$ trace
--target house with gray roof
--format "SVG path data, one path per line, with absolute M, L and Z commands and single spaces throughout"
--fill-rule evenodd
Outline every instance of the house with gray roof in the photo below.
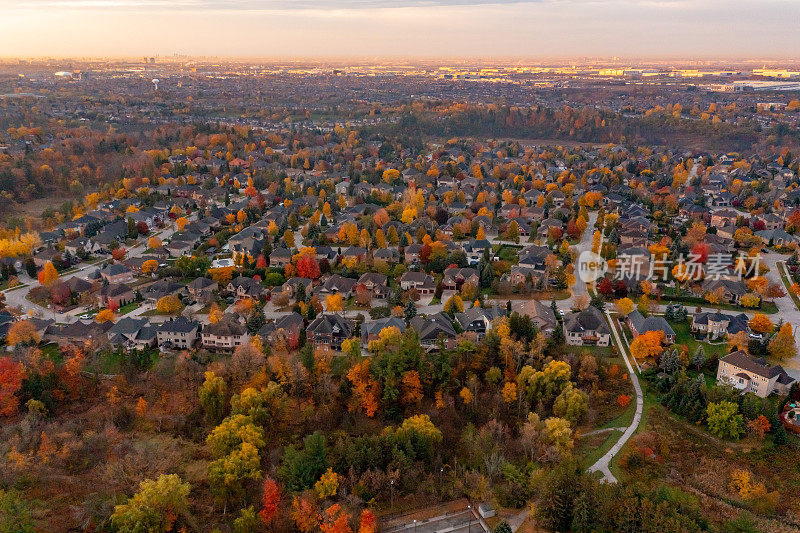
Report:
M 674 343 L 676 335 L 674 331 L 666 320 L 661 316 L 651 316 L 645 317 L 637 310 L 633 310 L 627 317 L 627 321 L 634 338 L 647 332 L 656 331 L 663 333 L 664 343 L 669 345 Z
M 564 331 L 567 344 L 579 346 L 589 345 L 606 346 L 610 345 L 610 331 L 603 315 L 595 306 L 589 306 L 585 310 L 568 314 L 564 319 Z

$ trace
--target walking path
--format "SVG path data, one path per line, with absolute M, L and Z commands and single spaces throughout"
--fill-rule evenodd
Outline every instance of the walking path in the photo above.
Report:
M 609 483 L 613 483 L 618 482 L 616 478 L 611 472 L 609 468 L 610 462 L 619 452 L 631 437 L 637 430 L 641 421 L 643 410 L 643 393 L 636 373 L 630 361 L 616 325 L 609 312 L 606 310 L 606 317 L 610 326 L 615 341 L 626 364 L 632 384 L 636 393 L 636 410 L 631 425 L 627 427 L 618 441 L 593 465 L 589 467 L 588 472 L 599 472 L 603 474 L 602 481 Z

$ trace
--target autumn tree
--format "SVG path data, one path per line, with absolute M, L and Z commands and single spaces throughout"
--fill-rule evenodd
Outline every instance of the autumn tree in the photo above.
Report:
M 181 310 L 183 305 L 177 295 L 172 294 L 161 297 L 157 302 L 156 309 L 161 314 L 175 314 Z
M 626 316 L 632 312 L 634 307 L 634 303 L 631 299 L 626 297 L 618 300 L 615 302 L 615 306 L 617 313 L 623 316 Z
M 661 353 L 664 336 L 663 332 L 659 331 L 648 331 L 636 337 L 630 345 L 630 349 L 631 353 L 635 358 L 640 360 L 649 357 L 653 357 Z
M 752 330 L 758 333 L 763 334 L 771 333 L 774 329 L 774 325 L 768 316 L 762 313 L 756 313 L 753 317 L 748 324 L 751 329 Z
M 349 525 L 349 517 L 345 511 L 338 503 L 332 505 L 323 512 L 319 526 L 321 533 L 352 533 L 352 530 Z
M 316 279 L 320 277 L 321 273 L 320 267 L 316 257 L 304 253 L 297 261 L 296 267 L 298 276 L 311 279 Z
M 748 428 L 759 441 L 763 439 L 765 434 L 770 430 L 770 424 L 767 418 L 762 414 L 748 423 Z
M 794 338 L 793 330 L 791 324 L 787 322 L 781 326 L 777 333 L 773 336 L 768 345 L 768 350 L 770 354 L 777 359 L 783 361 L 794 358 L 797 354 L 797 347 Z
M 409 370 L 403 374 L 401 387 L 403 403 L 410 404 L 416 403 L 422 400 L 423 396 L 423 392 L 419 372 L 415 370 Z
M 39 336 L 33 323 L 29 320 L 21 320 L 12 323 L 6 336 L 6 343 L 11 346 L 14 346 L 22 344 L 35 344 L 39 342 Z
M 301 533 L 309 533 L 317 531 L 319 523 L 318 511 L 313 501 L 306 496 L 295 495 L 292 504 L 291 516 L 294 521 L 297 528 Z
M 226 286 L 232 278 L 234 267 L 220 267 L 214 268 L 208 270 L 209 276 L 222 287 Z
M 0 360 L 0 416 L 10 416 L 16 413 L 19 407 L 19 399 L 17 395 L 21 388 L 23 380 L 25 377 L 25 370 L 23 364 L 15 361 L 10 357 L 2 357 Z
M 358 533 L 375 533 L 376 529 L 376 519 L 374 513 L 368 509 L 364 509 L 361 514 Z
M 227 386 L 224 380 L 213 372 L 209 371 L 205 373 L 205 380 L 199 390 L 199 397 L 202 408 L 203 407 L 207 421 L 211 423 L 215 423 L 220 420 L 224 414 L 225 404 L 227 393 Z
M 340 293 L 330 294 L 326 295 L 326 309 L 330 312 L 341 312 L 343 309 L 343 299 Z
M 150 275 L 154 273 L 158 268 L 158 261 L 154 259 L 150 259 L 142 263 L 141 269 L 142 273 L 146 275 Z
M 176 227 L 178 231 L 183 231 L 186 226 L 188 222 L 187 218 L 182 216 L 176 219 Z
M 330 497 L 335 496 L 338 490 L 339 484 L 339 475 L 329 467 L 315 484 L 314 489 L 317 495 L 321 500 Z
M 452 315 L 458 312 L 464 312 L 464 303 L 461 297 L 457 293 L 448 299 L 444 305 L 443 311 Z
M 269 477 L 265 477 L 263 488 L 263 505 L 261 510 L 258 515 L 265 524 L 269 524 L 274 518 L 277 512 L 280 501 L 280 491 L 275 481 Z
M 124 260 L 127 254 L 127 250 L 123 247 L 120 247 L 113 250 L 112 251 L 112 257 L 115 261 L 120 262 Z
M 115 314 L 113 310 L 109 308 L 107 308 L 99 311 L 95 316 L 95 321 L 99 323 L 109 322 L 114 320 Z
M 226 503 L 242 496 L 245 492 L 245 486 L 248 481 L 256 480 L 261 477 L 260 460 L 258 450 L 255 445 L 249 442 L 244 442 L 228 454 L 210 463 L 208 469 L 208 480 L 211 491 L 217 498 Z
M 220 307 L 218 303 L 214 302 L 211 306 L 209 310 L 208 317 L 209 322 L 213 324 L 218 322 L 222 319 L 223 315 L 222 309 Z
M 293 248 L 295 245 L 295 239 L 294 234 L 291 230 L 287 229 L 284 233 L 283 238 L 285 244 L 286 244 L 287 248 Z
M 145 480 L 140 483 L 139 490 L 127 503 L 115 506 L 111 519 L 111 523 L 117 531 L 172 531 L 176 520 L 182 516 L 188 516 L 188 497 L 190 490 L 189 484 L 184 482 L 175 474 L 162 475 L 156 480 Z
M 59 277 L 58 273 L 52 262 L 48 261 L 44 266 L 42 270 L 38 274 L 38 281 L 40 285 L 48 286 L 55 282 Z
M 353 393 L 354 403 L 351 408 L 362 408 L 368 417 L 373 417 L 379 408 L 380 388 L 378 383 L 372 376 L 370 372 L 370 359 L 364 359 L 351 367 L 347 374 L 347 378 L 350 382 L 353 388 Z
M 553 405 L 553 413 L 557 416 L 565 419 L 573 423 L 580 421 L 588 410 L 588 394 L 575 387 L 570 383 L 566 387 L 556 399 Z

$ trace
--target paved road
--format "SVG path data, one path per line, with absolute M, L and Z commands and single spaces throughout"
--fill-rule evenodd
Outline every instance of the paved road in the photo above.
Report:
M 778 283 L 786 291 L 786 295 L 780 298 L 775 298 L 774 301 L 778 309 L 778 313 L 774 315 L 777 319 L 782 319 L 784 323 L 791 323 L 795 336 L 795 342 L 798 343 L 798 334 L 800 334 L 800 311 L 795 304 L 780 276 L 779 263 L 783 263 L 788 257 L 774 252 L 769 252 L 762 255 L 763 262 L 769 267 L 770 271 L 767 276 L 770 280 Z M 796 379 L 800 379 L 800 355 L 792 359 L 780 362 L 782 367 L 786 370 L 787 374 Z
M 638 428 L 640 423 L 643 410 L 643 393 L 636 372 L 635 372 L 625 348 L 621 340 L 616 323 L 612 318 L 608 310 L 606 312 L 606 317 L 610 326 L 615 342 L 619 349 L 622 356 L 625 361 L 632 384 L 636 393 L 636 409 L 632 422 L 624 432 L 617 442 L 593 465 L 589 467 L 588 472 L 601 472 L 603 476 L 602 481 L 614 484 L 617 480 L 610 470 L 609 465 L 611 461 L 619 452 Z
M 598 213 L 597 211 L 591 211 L 589 214 L 589 220 L 586 229 L 581 237 L 580 242 L 573 246 L 573 248 L 579 256 L 583 251 L 591 251 L 592 247 L 593 238 L 595 230 L 594 225 L 597 219 Z M 572 288 L 572 294 L 570 300 L 571 301 L 576 297 L 582 295 L 588 295 L 588 292 L 586 283 L 580 280 L 576 271 L 575 282 Z

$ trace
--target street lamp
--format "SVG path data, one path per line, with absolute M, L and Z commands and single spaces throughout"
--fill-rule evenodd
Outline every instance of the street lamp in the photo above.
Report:
M 469 515 L 468 528 L 468 532 L 466 533 L 471 533 L 471 524 L 473 516 L 471 509 L 471 505 L 468 505 L 467 507 Z
M 417 521 L 416 519 L 412 522 L 414 522 L 414 532 L 416 533 L 417 529 Z
M 393 493 L 394 479 L 393 479 L 391 480 L 390 481 L 390 504 L 392 512 L 393 512 Z

